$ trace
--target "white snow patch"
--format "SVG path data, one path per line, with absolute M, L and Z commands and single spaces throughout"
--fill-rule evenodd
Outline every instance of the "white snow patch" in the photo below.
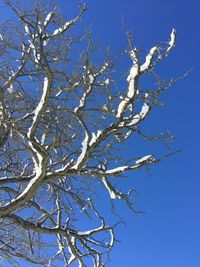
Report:
M 110 79 L 108 77 L 104 82 L 105 85 L 109 85 L 110 83 Z
M 127 104 L 133 99 L 136 93 L 135 82 L 135 80 L 137 76 L 139 73 L 139 66 L 137 60 L 136 52 L 133 49 L 130 54 L 133 61 L 133 65 L 130 70 L 129 74 L 127 78 L 128 84 L 128 91 L 126 96 L 120 103 L 118 107 L 117 113 L 116 117 L 119 118 L 121 115 L 126 109 L 127 108 Z
M 86 134 L 84 141 L 83 139 L 82 146 L 82 151 L 78 158 L 76 163 L 74 167 L 72 168 L 77 169 L 78 169 L 79 166 L 83 160 L 85 158 L 88 147 L 89 137 L 87 133 Z
M 75 114 L 79 109 L 84 107 L 85 105 L 87 96 L 89 95 L 92 89 L 92 84 L 93 84 L 95 79 L 93 75 L 89 74 L 91 75 L 89 75 L 90 85 L 86 91 L 85 91 L 80 99 L 79 106 L 74 109 Z M 75 85 L 76 87 L 76 82 Z
M 10 94 L 13 93 L 14 89 L 13 84 L 10 84 L 10 88 L 9 86 L 7 89 Z
M 43 46 L 46 46 L 47 45 L 49 40 L 47 39 L 46 38 L 43 42 Z
M 129 166 L 120 166 L 122 167 L 117 167 L 113 169 L 109 170 L 108 170 L 104 173 L 109 174 L 114 174 L 119 172 L 123 172 L 125 170 L 129 168 Z
M 112 199 L 116 199 L 116 194 L 112 191 L 107 183 L 105 178 L 102 178 L 103 183 L 106 188 L 108 191 L 110 195 L 111 200 Z
M 53 36 L 57 35 L 68 29 L 70 25 L 71 26 L 74 22 L 74 20 L 70 20 L 72 21 L 67 22 L 61 27 L 55 30 L 54 31 L 52 35 Z
M 25 29 L 25 33 L 26 35 L 30 35 L 30 31 L 29 28 L 27 24 L 25 24 L 24 29 Z
M 36 108 L 34 112 L 34 116 L 32 124 L 28 130 L 27 136 L 30 137 L 32 129 L 33 129 L 36 122 L 41 109 L 42 109 L 45 102 L 45 98 L 48 90 L 48 86 L 49 82 L 48 77 L 46 77 L 44 78 L 43 93 L 39 103 Z
M 51 19 L 53 15 L 53 12 L 49 12 L 51 13 L 48 13 L 44 21 L 44 26 L 45 28 Z
M 31 180 L 26 187 L 23 192 L 14 199 L 11 200 L 11 202 L 15 202 L 17 200 L 21 198 L 23 198 L 23 196 L 27 194 L 32 187 L 37 181 L 41 176 L 43 171 L 42 164 L 43 157 L 37 152 L 35 151 L 37 155 L 38 161 L 39 159 L 39 164 L 35 164 L 35 177 L 32 179 Z M 8 204 L 9 206 L 9 203 Z
M 124 137 L 126 139 L 131 135 L 132 131 L 131 130 L 127 132 Z
M 129 124 L 126 125 L 131 126 L 132 126 L 138 123 L 145 118 L 148 113 L 150 109 L 150 107 L 146 104 L 148 103 L 144 103 L 140 112 L 140 113 L 135 115 L 132 120 Z
M 91 230 L 85 231 L 79 231 L 78 230 L 77 235 L 83 236 L 87 236 L 97 232 L 102 229 L 102 226 L 99 227 Z
M 110 230 L 111 239 L 110 242 L 110 247 L 112 247 L 114 243 L 114 235 L 112 230 Z
M 155 54 L 158 48 L 156 45 L 155 47 L 151 48 L 151 49 L 147 56 L 146 55 L 146 60 L 144 64 L 140 67 L 140 71 L 142 71 L 142 72 L 148 69 L 149 68 L 152 61 L 153 57 Z
M 58 93 L 57 92 L 55 96 L 57 97 L 61 95 L 63 91 L 61 90 L 59 90 Z
M 152 155 L 147 155 L 135 161 L 136 164 L 141 164 L 153 157 Z
M 91 142 L 90 140 L 89 146 L 92 146 L 96 141 L 98 139 L 102 132 L 101 130 L 98 130 L 96 135 L 93 131 L 92 135 Z
M 173 27 L 170 37 L 169 46 L 167 49 L 167 53 L 168 52 L 175 46 L 176 35 L 176 31 Z

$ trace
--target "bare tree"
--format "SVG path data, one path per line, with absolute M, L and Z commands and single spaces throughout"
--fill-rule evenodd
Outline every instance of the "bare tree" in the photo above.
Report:
M 95 192 L 106 190 L 111 201 L 118 199 L 125 202 L 134 212 L 134 192 L 123 193 L 113 182 L 118 177 L 123 178 L 125 172 L 135 170 L 156 163 L 160 160 L 151 154 L 135 155 L 128 159 L 123 157 L 119 149 L 126 148 L 128 138 L 138 135 L 147 140 L 159 139 L 162 137 L 149 137 L 142 132 L 141 125 L 156 104 L 159 95 L 169 84 L 163 84 L 160 78 L 154 73 L 154 69 L 159 62 L 170 53 L 175 44 L 175 29 L 172 30 L 169 41 L 164 46 L 158 45 L 150 49 L 145 59 L 141 58 L 139 50 L 132 45 L 129 37 L 129 47 L 126 52 L 132 62 L 128 73 L 127 82 L 117 86 L 116 75 L 112 72 L 114 65 L 108 50 L 102 63 L 93 58 L 94 49 L 89 33 L 80 38 L 70 32 L 78 22 L 86 10 L 86 5 L 80 6 L 80 11 L 76 18 L 65 21 L 56 9 L 49 11 L 37 3 L 33 9 L 20 8 L 9 1 L 5 1 L 17 17 L 1 26 L 0 53 L 1 58 L 0 77 L 0 181 L 0 257 L 4 260 L 10 261 L 13 266 L 22 260 L 29 264 L 47 266 L 60 266 L 105 266 L 115 241 L 114 231 L 117 224 L 109 226 L 99 211 L 95 201 Z M 140 89 L 141 77 L 151 74 L 156 80 L 156 89 Z M 91 224 L 87 227 L 83 221 L 92 218 Z

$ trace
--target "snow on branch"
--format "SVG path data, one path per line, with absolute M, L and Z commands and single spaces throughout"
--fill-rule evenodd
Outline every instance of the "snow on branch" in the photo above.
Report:
M 28 184 L 22 192 L 16 198 L 12 199 L 12 201 L 3 206 L 0 206 L 0 217 L 3 216 L 5 216 L 20 208 L 22 206 L 29 200 L 31 199 L 31 198 L 35 193 L 45 176 L 46 172 L 46 160 L 40 155 L 42 154 L 37 153 L 39 163 L 38 161 L 37 165 L 35 162 L 36 169 L 35 167 L 35 174 L 34 178 L 32 178 Z
M 159 60 L 160 60 L 164 57 L 167 56 L 172 49 L 173 48 L 175 47 L 176 35 L 176 30 L 174 29 L 172 29 L 172 31 L 170 35 L 170 41 L 168 42 L 168 46 L 163 54 L 159 54 L 157 60 L 156 59 L 153 63 L 153 59 L 156 54 L 156 53 L 160 51 L 160 46 L 156 46 L 150 49 L 150 50 L 147 56 L 146 57 L 146 62 L 141 65 L 140 70 L 141 73 L 149 70 L 157 64 Z
M 103 176 L 102 181 L 104 185 L 108 191 L 111 199 L 115 199 L 117 198 L 121 199 L 122 198 L 121 193 L 122 192 L 118 192 L 111 184 L 105 176 L 104 178 Z
M 176 36 L 176 31 L 173 27 L 170 37 L 169 45 L 167 49 L 167 52 L 171 52 L 169 51 L 175 46 Z
M 128 89 L 127 93 L 118 106 L 117 110 L 116 119 L 117 117 L 120 121 L 120 125 L 124 125 L 125 124 L 124 120 L 125 120 L 124 114 L 131 103 L 133 102 L 136 95 L 138 91 L 138 81 L 142 74 L 143 74 L 148 71 L 157 64 L 159 60 L 168 55 L 168 54 L 175 45 L 176 36 L 176 32 L 175 29 L 173 29 L 170 36 L 169 47 L 165 50 L 164 54 L 160 54 L 156 60 L 154 62 L 153 60 L 157 52 L 158 53 L 160 49 L 160 47 L 159 46 L 155 46 L 151 48 L 148 54 L 147 54 L 145 62 L 141 65 L 139 59 L 138 52 L 137 54 L 137 49 L 132 49 L 130 52 L 130 57 L 131 57 L 133 61 L 133 65 L 130 70 L 129 74 L 127 78 L 128 84 Z M 141 112 L 133 117 L 131 121 L 128 125 L 130 126 L 134 125 L 138 123 L 145 118 L 148 113 L 150 109 L 149 105 L 146 103 L 144 103 Z M 148 95 L 144 96 L 147 100 Z
M 82 142 L 81 152 L 77 159 L 75 164 L 73 165 L 71 169 L 73 169 L 77 170 L 82 167 L 82 166 L 86 160 L 88 155 L 89 149 L 89 144 L 91 136 L 89 130 L 87 126 L 83 120 L 77 113 L 78 112 L 73 112 L 74 116 L 75 115 L 79 122 L 82 127 L 83 127 L 85 136 L 84 140 Z
M 9 78 L 5 83 L 3 87 L 4 91 L 5 90 L 9 88 L 12 88 L 12 85 L 13 83 L 19 75 L 23 70 L 26 64 L 28 57 L 29 54 L 31 50 L 31 49 L 30 45 L 27 50 L 23 50 L 23 45 L 22 47 L 22 56 L 20 60 L 18 61 L 20 61 L 20 65 L 19 65 L 17 70 L 13 72 L 11 76 Z
M 2 48 L 1 62 L 9 62 L 6 66 L 1 66 L 0 76 L 2 84 L 0 99 L 0 154 L 1 158 L 0 173 L 1 196 L 0 201 L 0 222 L 6 233 L 1 235 L 0 242 L 8 244 L 6 248 L 11 256 L 15 259 L 20 256 L 23 260 L 33 263 L 38 261 L 38 249 L 49 249 L 44 257 L 45 266 L 57 265 L 58 260 L 62 258 L 66 266 L 77 264 L 84 267 L 88 258 L 92 260 L 95 267 L 104 266 L 110 251 L 115 241 L 114 231 L 115 226 L 108 226 L 105 219 L 99 212 L 96 206 L 95 195 L 100 190 L 106 190 L 110 200 L 117 199 L 126 203 L 129 209 L 133 209 L 135 203 L 131 202 L 131 188 L 125 195 L 112 181 L 123 178 L 127 173 L 150 165 L 158 162 L 152 151 L 140 159 L 137 154 L 130 155 L 126 154 L 127 145 L 126 140 L 132 141 L 131 136 L 137 135 L 149 140 L 143 136 L 142 121 L 146 119 L 152 110 L 157 99 L 160 88 L 160 83 L 154 93 L 153 89 L 147 87 L 143 89 L 139 80 L 148 73 L 153 73 L 152 69 L 163 57 L 167 56 L 175 45 L 176 31 L 173 29 L 166 47 L 154 46 L 148 51 L 143 63 L 140 59 L 139 50 L 131 46 L 129 54 L 131 61 L 131 65 L 127 76 L 126 89 L 123 93 L 117 83 L 116 74 L 107 49 L 106 60 L 99 62 L 99 53 L 93 58 L 95 47 L 91 46 L 91 41 L 77 45 L 77 38 L 64 35 L 81 17 L 86 8 L 82 6 L 80 13 L 76 18 L 61 24 L 62 18 L 52 12 L 46 12 L 41 4 L 37 4 L 34 10 L 27 9 L 25 13 L 13 8 L 19 18 L 20 26 L 11 38 L 11 32 L 4 29 L 0 41 Z M 94 218 L 94 227 L 86 228 L 81 228 L 79 218 L 83 219 Z M 52 239 L 45 240 L 44 235 L 51 235 Z M 18 246 L 18 241 L 23 242 L 24 247 Z M 111 201 L 113 206 L 116 201 Z M 15 232 L 17 237 L 12 237 Z M 13 55 L 10 51 L 16 51 Z
M 46 17 L 44 21 L 44 27 L 47 27 L 54 15 L 54 13 L 53 12 L 49 12 Z
M 126 125 L 130 127 L 135 125 L 137 124 L 143 120 L 144 120 L 147 115 L 148 114 L 150 110 L 150 106 L 145 102 L 144 102 L 140 112 L 132 117 L 131 121 Z M 145 98 L 147 99 L 148 95 L 146 92 Z
M 136 170 L 148 164 L 151 164 L 157 162 L 153 155 L 147 155 L 143 157 L 136 160 L 134 165 L 127 165 L 121 166 L 111 169 L 106 169 L 104 170 L 96 168 L 92 169 L 86 167 L 81 170 L 80 173 L 82 175 L 90 175 L 101 179 L 106 177 L 113 176 L 118 176 L 126 171 Z
M 31 140 L 38 125 L 44 109 L 47 104 L 48 99 L 50 91 L 52 81 L 52 77 L 49 75 L 49 76 L 44 78 L 43 93 L 39 103 L 36 108 L 34 114 L 32 123 L 28 130 L 27 135 L 28 140 L 29 138 L 29 146 L 30 148 L 36 156 L 33 160 L 34 162 L 35 167 L 34 172 L 35 170 L 35 175 L 30 181 L 23 191 L 14 199 L 12 199 L 11 203 L 9 203 L 4 206 L 0 207 L 0 216 L 2 216 L 11 212 L 19 208 L 31 198 L 35 193 L 44 178 L 46 174 L 46 162 L 47 160 L 45 156 L 44 158 L 44 151 L 38 151 L 35 146 L 35 142 L 32 142 Z M 22 134 L 19 135 L 21 135 L 23 139 L 24 138 Z
M 60 27 L 55 30 L 54 31 L 51 35 L 46 35 L 44 38 L 44 40 L 46 40 L 57 37 L 61 34 L 70 29 L 72 25 L 73 26 L 82 16 L 82 15 L 87 9 L 86 5 L 84 4 L 81 8 L 79 15 L 74 19 L 71 20 L 66 22 L 63 26 Z M 48 18 L 45 19 L 48 20 L 46 19 L 51 19 L 50 14 Z
M 74 112 L 77 113 L 82 109 L 85 107 L 87 98 L 91 92 L 92 90 L 95 79 L 94 75 L 93 74 L 89 72 L 88 76 L 89 78 L 89 83 L 88 87 L 84 92 L 82 96 L 80 97 L 80 101 L 78 106 L 74 109 Z M 87 84 L 86 85 L 87 87 Z
M 158 47 L 156 46 L 152 48 L 151 48 L 149 53 L 146 57 L 146 59 L 145 63 L 141 65 L 140 70 L 140 72 L 143 72 L 149 69 L 151 65 L 152 61 L 153 58 L 158 49 Z
M 117 175 L 124 172 L 128 170 L 132 170 L 140 168 L 142 166 L 143 166 L 148 163 L 153 162 L 155 161 L 153 157 L 153 155 L 148 155 L 142 158 L 137 160 L 135 165 L 131 165 L 116 167 L 117 168 L 107 170 L 103 172 L 100 172 L 100 174 L 102 174 L 106 176 L 111 175 Z
M 43 91 L 41 98 L 34 112 L 34 115 L 32 123 L 28 130 L 27 135 L 28 138 L 32 138 L 33 135 L 35 131 L 41 117 L 42 113 L 44 109 L 47 104 L 48 98 L 49 97 L 52 80 L 52 77 L 50 76 L 44 78 Z
M 85 159 L 87 155 L 88 148 L 90 139 L 89 140 L 89 136 L 87 132 L 85 132 L 85 137 L 82 143 L 81 153 L 78 158 L 75 165 L 74 164 L 73 169 L 78 169 L 81 164 Z
M 157 63 L 165 57 L 168 56 L 168 55 L 175 46 L 176 38 L 176 30 L 173 28 L 170 35 L 170 40 L 169 40 L 167 48 L 164 48 L 158 47 L 158 50 L 159 54 L 157 60 L 156 59 L 153 63 L 152 61 L 151 67 L 153 67 L 157 65 Z M 165 51 L 162 53 L 161 54 L 159 50 L 161 49 Z
M 129 74 L 127 78 L 128 84 L 128 90 L 127 94 L 123 100 L 120 103 L 117 110 L 117 114 L 116 117 L 119 118 L 122 116 L 125 111 L 127 107 L 134 98 L 136 94 L 137 90 L 137 80 L 139 73 L 139 62 L 137 54 L 137 50 L 136 49 L 130 51 L 130 56 L 133 61 L 133 65 L 130 70 Z

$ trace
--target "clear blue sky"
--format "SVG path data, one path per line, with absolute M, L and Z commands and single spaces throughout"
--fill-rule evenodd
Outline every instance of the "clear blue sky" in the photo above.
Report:
M 110 267 L 200 267 L 200 181 L 199 146 L 200 128 L 199 120 L 200 82 L 200 33 L 199 29 L 200 19 L 200 0 L 170 0 L 166 1 L 160 0 L 142 0 L 138 1 L 132 0 L 104 0 L 98 1 L 86 0 L 89 9 L 83 20 L 84 25 L 89 25 L 96 39 L 105 47 L 109 45 L 113 51 L 123 51 L 127 46 L 122 17 L 125 23 L 133 33 L 136 44 L 142 48 L 147 49 L 162 41 L 167 41 L 172 27 L 177 28 L 177 42 L 176 47 L 170 56 L 161 64 L 160 71 L 163 78 L 175 77 L 192 68 L 191 74 L 167 91 L 162 98 L 166 105 L 153 113 L 149 126 L 156 130 L 164 130 L 169 129 L 176 138 L 174 148 L 183 148 L 182 152 L 173 157 L 169 158 L 151 170 L 151 176 L 144 172 L 139 172 L 130 177 L 130 184 L 140 191 L 137 207 L 145 211 L 145 215 L 134 217 L 128 210 L 123 209 L 122 214 L 127 223 L 126 228 L 120 226 L 117 238 L 123 242 L 116 245 L 111 255 Z M 78 1 L 71 0 L 56 0 L 61 5 L 64 15 L 76 14 Z M 3 20 L 4 12 L 1 13 L 1 20 Z

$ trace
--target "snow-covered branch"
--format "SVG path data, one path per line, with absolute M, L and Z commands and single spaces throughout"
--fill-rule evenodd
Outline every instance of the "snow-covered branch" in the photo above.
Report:
M 127 107 L 133 100 L 136 94 L 138 87 L 139 66 L 139 61 L 137 53 L 137 50 L 135 49 L 130 51 L 130 56 L 133 62 L 133 65 L 130 70 L 129 74 L 127 78 L 128 84 L 128 90 L 127 94 L 120 103 L 117 110 L 117 113 L 116 117 L 119 118 L 121 117 L 126 110 Z
M 68 31 L 82 16 L 86 9 L 83 5 L 77 17 L 64 23 L 55 8 L 47 12 L 39 2 L 31 9 L 24 10 L 10 1 L 6 1 L 17 16 L 17 29 L 12 31 L 4 27 L 0 32 L 1 59 L 0 80 L 0 219 L 1 226 L 0 241 L 0 249 L 3 259 L 12 258 L 15 265 L 19 257 L 23 265 L 38 264 L 46 266 L 60 266 L 61 259 L 66 267 L 76 265 L 85 267 L 89 260 L 97 267 L 105 266 L 115 242 L 115 225 L 107 225 L 106 216 L 102 216 L 97 208 L 96 198 L 106 196 L 113 209 L 118 201 L 124 201 L 129 209 L 136 213 L 133 197 L 138 192 L 132 188 L 124 193 L 123 180 L 129 173 L 139 169 L 147 169 L 164 158 L 151 151 L 145 151 L 143 145 L 138 153 L 133 148 L 131 155 L 127 152 L 128 146 L 141 137 L 147 141 L 162 139 L 144 134 L 143 123 L 147 120 L 153 109 L 158 103 L 158 97 L 166 86 L 154 71 L 157 64 L 172 51 L 176 40 L 176 30 L 172 30 L 169 41 L 165 47 L 157 45 L 148 50 L 144 61 L 140 54 L 140 49 L 134 48 L 130 42 L 129 56 L 132 62 L 125 83 L 126 91 L 121 87 L 125 84 L 119 80 L 120 75 L 115 69 L 115 59 L 107 48 L 104 60 L 99 60 L 100 51 L 93 46 L 88 33 L 79 39 Z M 157 81 L 143 86 L 141 81 L 145 75 L 150 75 Z M 117 183 L 118 179 L 122 182 L 119 189 Z M 82 229 L 81 225 L 90 225 Z M 163 140 L 167 142 L 166 134 Z M 101 191 L 106 190 L 105 196 Z M 50 234 L 52 238 L 45 238 Z M 167 85 L 173 84 L 171 80 Z M 38 255 L 42 255 L 40 260 Z
M 64 23 L 65 24 L 55 30 L 54 31 L 52 34 L 46 35 L 44 36 L 44 40 L 47 41 L 49 39 L 57 37 L 62 34 L 66 31 L 70 29 L 82 16 L 82 15 L 87 9 L 86 5 L 85 4 L 81 7 L 79 15 L 75 18 L 71 20 Z M 45 27 L 47 24 L 50 20 L 53 14 L 52 13 L 48 13 L 50 14 L 46 17 L 45 22 Z
M 169 51 L 175 46 L 176 36 L 176 31 L 173 27 L 170 37 L 169 45 L 167 49 L 167 52 L 171 52 Z
M 50 74 L 49 76 L 44 78 L 43 87 L 43 92 L 40 100 L 34 112 L 34 115 L 32 123 L 28 130 L 27 135 L 27 137 L 31 139 L 40 121 L 40 119 L 45 108 L 47 104 L 48 98 L 49 100 L 50 91 L 52 83 L 52 78 Z

